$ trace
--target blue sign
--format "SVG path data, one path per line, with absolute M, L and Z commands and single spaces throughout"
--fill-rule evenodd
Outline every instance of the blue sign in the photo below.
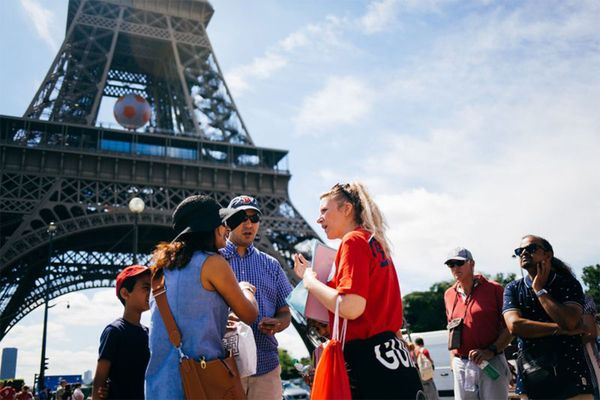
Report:
M 54 392 L 62 380 L 65 380 L 69 384 L 82 383 L 82 375 L 51 375 L 45 376 L 44 383 L 45 387 L 46 387 Z

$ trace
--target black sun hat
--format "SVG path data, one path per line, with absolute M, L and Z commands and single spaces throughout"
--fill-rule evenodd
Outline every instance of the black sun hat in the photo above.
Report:
M 177 206 L 172 215 L 173 227 L 177 235 L 173 241 L 179 241 L 189 234 L 196 233 L 211 232 L 224 222 L 223 221 L 238 211 L 221 207 L 218 202 L 211 197 L 204 195 L 194 195 L 186 198 Z

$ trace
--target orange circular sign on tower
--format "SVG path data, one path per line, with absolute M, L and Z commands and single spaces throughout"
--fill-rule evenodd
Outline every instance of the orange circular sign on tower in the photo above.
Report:
M 152 110 L 146 99 L 139 95 L 132 93 L 119 97 L 114 106 L 113 112 L 116 120 L 123 128 L 134 130 L 147 124 L 151 116 Z

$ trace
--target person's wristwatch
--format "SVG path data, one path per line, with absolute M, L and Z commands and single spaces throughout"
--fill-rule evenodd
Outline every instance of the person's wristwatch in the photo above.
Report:
M 494 344 L 490 344 L 492 345 L 488 346 L 487 350 L 491 351 L 495 354 L 493 355 L 498 355 L 499 353 L 496 345 Z
M 548 291 L 545 289 L 544 288 L 540 289 L 541 290 L 535 292 L 536 297 L 540 297 L 540 296 L 548 294 Z

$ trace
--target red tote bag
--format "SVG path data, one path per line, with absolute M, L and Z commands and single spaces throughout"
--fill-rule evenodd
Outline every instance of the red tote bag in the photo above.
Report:
M 347 370 L 346 369 L 343 351 L 347 321 L 344 319 L 342 331 L 342 337 L 340 342 L 339 321 L 339 305 L 341 298 L 339 295 L 336 301 L 336 305 L 332 338 L 325 346 L 322 353 L 315 371 L 315 375 L 311 393 L 311 399 L 316 400 L 349 400 L 352 398 Z

